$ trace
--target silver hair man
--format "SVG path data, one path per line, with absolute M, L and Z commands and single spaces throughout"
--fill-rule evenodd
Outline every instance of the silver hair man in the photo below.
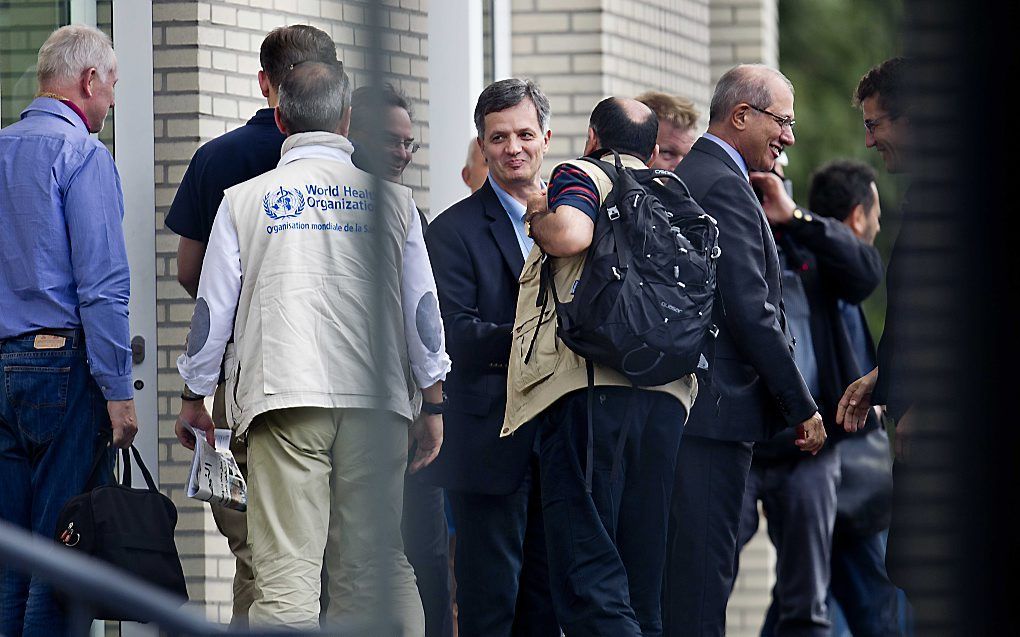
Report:
M 114 86 L 117 81 L 117 62 L 109 36 L 94 27 L 82 25 L 69 25 L 54 31 L 39 50 L 37 74 L 41 95 L 74 102 L 81 109 L 87 120 L 89 131 L 96 133 L 102 130 L 108 111 L 114 104 Z
M 740 102 L 762 107 L 772 103 L 774 97 L 769 87 L 768 75 L 772 75 L 781 79 L 793 94 L 794 87 L 788 78 L 779 71 L 763 64 L 743 64 L 730 69 L 718 80 L 710 105 L 710 123 L 717 123 L 728 115 Z
M 280 84 L 278 115 L 288 134 L 313 131 L 338 132 L 346 135 L 350 117 L 351 91 L 349 78 L 341 66 L 319 62 L 303 62 L 293 67 Z

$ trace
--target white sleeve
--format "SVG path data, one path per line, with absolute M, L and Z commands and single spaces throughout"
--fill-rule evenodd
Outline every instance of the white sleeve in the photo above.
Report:
M 226 345 L 231 336 L 241 288 L 241 268 L 239 244 L 236 228 L 231 217 L 228 202 L 225 196 L 217 211 L 202 267 L 195 308 L 187 341 L 186 353 L 180 356 L 177 361 L 178 370 L 188 387 L 196 393 L 207 396 L 213 394 L 218 383 Z
M 411 370 L 418 388 L 426 388 L 445 378 L 451 367 L 451 361 L 445 350 L 445 338 L 433 272 L 424 240 L 421 221 L 413 200 L 408 196 L 411 221 L 403 254 L 402 301 L 404 316 L 405 336 Z

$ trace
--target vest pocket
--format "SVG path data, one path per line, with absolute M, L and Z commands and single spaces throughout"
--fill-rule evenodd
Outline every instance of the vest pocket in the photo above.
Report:
M 514 327 L 514 355 L 519 357 L 517 361 L 520 371 L 520 390 L 525 390 L 549 377 L 555 369 L 559 356 L 558 344 L 555 332 L 556 323 L 554 307 L 547 307 L 545 313 L 540 313 L 540 308 L 536 308 L 536 314 L 524 320 Z

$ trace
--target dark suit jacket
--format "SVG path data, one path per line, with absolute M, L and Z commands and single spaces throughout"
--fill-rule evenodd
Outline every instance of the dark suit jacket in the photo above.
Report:
M 449 402 L 444 418 L 444 443 L 436 460 L 422 472 L 424 480 L 453 490 L 489 494 L 509 494 L 517 488 L 528 466 L 536 428 L 532 422 L 505 439 L 499 437 L 505 411 L 507 372 L 519 285 L 518 281 L 524 262 L 513 225 L 488 180 L 477 192 L 447 209 L 428 226 L 426 241 L 437 284 L 446 337 L 446 346 L 453 363 L 444 385 Z
M 839 306 L 839 301 L 857 305 L 869 296 L 882 280 L 882 259 L 877 249 L 859 240 L 847 226 L 835 219 L 822 217 L 807 213 L 802 219 L 795 219 L 776 232 L 777 244 L 799 283 L 795 290 L 789 285 L 784 286 L 784 298 L 789 307 L 793 302 L 792 295 L 797 294 L 810 311 L 810 327 L 818 373 L 820 395 L 815 396 L 828 433 L 828 444 L 834 444 L 848 435 L 835 421 L 836 407 L 846 387 L 870 369 L 863 369 L 864 362 L 859 360 Z M 796 431 L 789 429 L 781 432 L 769 441 L 755 445 L 755 460 L 800 458 L 805 456 L 793 443 Z M 871 414 L 866 430 L 877 427 L 877 419 Z M 866 329 L 869 349 L 874 353 L 874 346 Z
M 719 145 L 701 137 L 675 171 L 687 185 L 693 197 L 719 223 L 721 255 L 719 259 L 714 314 L 719 331 L 708 373 L 698 375 L 703 388 L 692 410 L 686 433 L 720 440 L 741 441 L 764 441 L 786 426 L 802 423 L 816 411 L 816 406 L 795 364 L 782 313 L 781 270 L 771 229 L 749 183 L 739 168 Z
M 878 347 L 877 358 L 879 372 L 877 383 L 872 396 L 872 404 L 885 405 L 890 418 L 897 420 L 905 414 L 913 402 L 911 375 L 908 370 L 912 366 L 905 359 L 900 344 L 907 340 L 906 327 L 906 316 L 911 309 L 905 301 L 908 290 L 901 262 L 909 258 L 909 254 L 921 248 L 921 242 L 917 234 L 910 204 L 910 189 L 904 196 L 901 208 L 902 221 L 899 233 L 893 246 L 886 272 L 887 304 L 884 330 Z

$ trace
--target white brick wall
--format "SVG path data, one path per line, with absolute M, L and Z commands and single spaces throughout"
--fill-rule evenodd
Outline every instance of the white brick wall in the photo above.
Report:
M 764 63 L 778 68 L 778 0 L 710 0 L 711 47 L 711 76 L 713 82 L 727 70 L 738 63 Z
M 709 16 L 705 0 L 514 0 L 512 4 L 512 72 L 515 76 L 530 77 L 536 80 L 549 97 L 552 108 L 552 144 L 545 165 L 547 171 L 561 160 L 579 155 L 583 150 L 590 112 L 597 102 L 609 95 L 634 96 L 646 90 L 658 90 L 684 95 L 706 110 L 710 92 L 708 67 L 709 53 Z
M 364 27 L 367 1 L 301 0 L 155 0 L 153 4 L 154 88 L 156 159 L 157 294 L 160 436 L 160 471 L 163 490 L 173 498 L 180 511 L 177 540 L 188 578 L 190 595 L 212 620 L 229 621 L 233 561 L 224 539 L 219 536 L 207 508 L 187 499 L 183 491 L 191 455 L 176 442 L 172 430 L 179 403 L 180 380 L 174 365 L 187 333 L 193 304 L 176 282 L 176 236 L 164 228 L 164 218 L 192 154 L 203 142 L 243 124 L 264 102 L 256 80 L 259 47 L 266 33 L 279 25 L 309 23 L 331 34 L 356 87 L 368 83 Z M 418 114 L 426 113 L 428 100 L 426 2 L 417 0 L 387 0 L 381 10 L 384 79 L 408 93 Z M 416 137 L 426 145 L 405 173 L 404 183 L 413 188 L 417 203 L 428 208 L 427 161 L 427 126 L 416 124 Z

